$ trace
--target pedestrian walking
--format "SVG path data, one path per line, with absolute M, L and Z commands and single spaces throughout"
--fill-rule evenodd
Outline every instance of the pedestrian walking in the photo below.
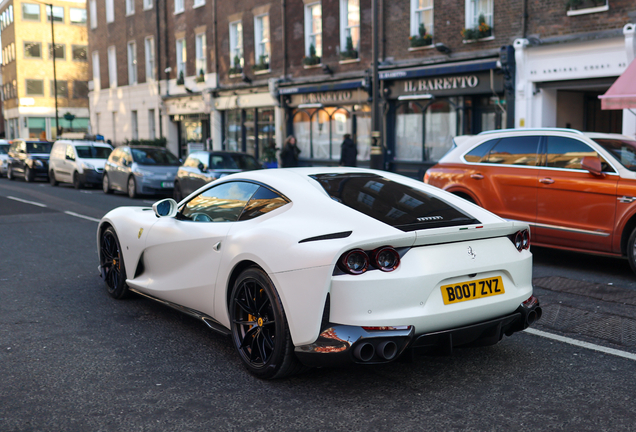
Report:
M 297 146 L 296 138 L 292 135 L 289 135 L 286 140 L 283 148 L 280 154 L 282 167 L 298 167 L 298 158 L 301 151 Z
M 341 152 L 340 165 L 353 167 L 357 166 L 357 155 L 358 153 L 356 145 L 352 139 L 350 134 L 345 134 L 344 139 L 341 145 Z

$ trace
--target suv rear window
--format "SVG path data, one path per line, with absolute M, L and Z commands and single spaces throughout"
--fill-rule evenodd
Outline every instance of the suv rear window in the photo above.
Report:
M 443 227 L 479 224 L 479 221 L 461 210 L 440 199 L 408 186 L 374 174 L 359 173 L 321 174 L 309 176 L 318 181 L 331 198 L 345 205 L 366 215 L 403 231 L 410 231 Z

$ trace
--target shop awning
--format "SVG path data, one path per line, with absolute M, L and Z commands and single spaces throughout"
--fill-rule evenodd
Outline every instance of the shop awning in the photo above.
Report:
M 628 67 L 607 91 L 604 95 L 598 96 L 601 101 L 601 108 L 604 110 L 611 110 L 636 108 L 636 61 L 632 61 Z

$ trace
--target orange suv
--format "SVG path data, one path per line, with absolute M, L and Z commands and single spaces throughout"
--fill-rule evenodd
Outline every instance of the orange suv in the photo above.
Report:
M 632 269 L 636 272 L 636 139 L 624 135 L 595 133 L 585 133 L 569 129 L 508 129 L 481 133 L 480 135 L 455 137 L 455 146 L 434 166 L 425 173 L 424 182 L 454 193 L 487 209 L 506 219 L 524 221 L 532 226 L 532 241 L 535 245 L 615 256 L 627 257 Z

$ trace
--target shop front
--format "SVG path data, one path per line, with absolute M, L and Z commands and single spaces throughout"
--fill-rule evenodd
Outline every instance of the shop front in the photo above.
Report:
M 198 94 L 194 96 L 165 98 L 164 102 L 167 114 L 171 122 L 172 130 L 168 132 L 169 142 L 176 138 L 177 143 L 176 155 L 184 160 L 191 151 L 210 149 L 210 110 L 208 105 L 205 101 L 207 95 Z
M 488 60 L 396 71 L 387 71 L 380 74 L 384 98 L 386 155 L 385 159 L 388 170 L 421 179 L 425 170 L 436 163 L 451 147 L 455 136 L 465 134 L 475 134 L 483 131 L 504 128 L 508 125 L 508 105 L 504 90 L 504 76 L 499 69 L 495 60 Z
M 323 165 L 339 165 L 341 146 L 346 134 L 350 135 L 357 147 L 358 166 L 368 166 L 370 157 L 371 129 L 371 107 L 368 102 L 368 92 L 364 89 L 362 79 L 352 82 L 296 87 L 285 87 L 280 89 L 280 96 L 286 109 L 287 131 L 295 136 L 300 152 L 299 156 L 300 164 L 312 166 Z

